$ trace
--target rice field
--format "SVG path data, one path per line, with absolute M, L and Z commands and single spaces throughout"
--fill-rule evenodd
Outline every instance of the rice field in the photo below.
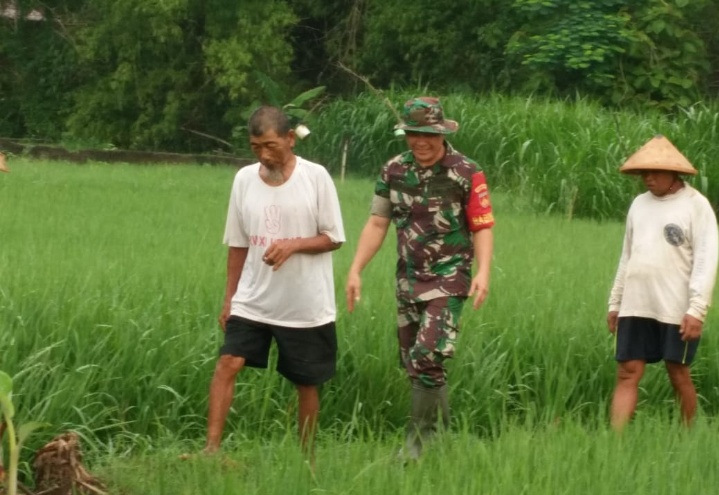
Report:
M 515 192 L 495 191 L 493 198 L 497 220 L 491 293 L 481 311 L 465 308 L 457 356 L 449 366 L 453 427 L 418 464 L 405 466 L 396 459 L 410 399 L 405 377 L 397 367 L 393 288 L 394 245 L 391 237 L 364 273 L 362 305 L 350 316 L 344 306 L 343 285 L 372 194 L 372 180 L 354 177 L 337 182 L 348 241 L 334 256 L 340 353 L 337 376 L 322 389 L 323 408 L 314 474 L 296 447 L 294 389 L 273 371 L 243 370 L 226 430 L 225 456 L 178 461 L 179 453 L 198 450 L 203 442 L 208 387 L 221 337 L 216 321 L 224 288 L 225 249 L 221 241 L 229 190 L 235 169 L 209 166 L 147 166 L 52 163 L 13 158 L 9 163 L 12 173 L 0 176 L 0 369 L 14 376 L 18 421 L 41 420 L 53 425 L 35 435 L 22 455 L 27 473 L 33 449 L 68 428 L 80 433 L 90 469 L 108 482 L 112 494 L 435 494 L 442 494 L 709 493 L 718 481 L 714 440 L 719 429 L 719 348 L 713 335 L 719 316 L 712 311 L 693 371 L 701 397 L 699 422 L 690 432 L 681 428 L 663 369 L 651 366 L 643 382 L 637 418 L 623 437 L 614 435 L 607 427 L 607 407 L 614 380 L 613 343 L 604 325 L 606 301 L 621 247 L 622 223 L 553 216 Z

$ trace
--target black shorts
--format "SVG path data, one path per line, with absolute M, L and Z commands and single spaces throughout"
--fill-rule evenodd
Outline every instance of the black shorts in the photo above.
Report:
M 682 341 L 679 331 L 680 325 L 663 323 L 653 319 L 638 317 L 621 317 L 618 321 L 618 325 L 616 337 L 616 353 L 615 357 L 617 361 L 642 360 L 648 363 L 654 363 L 661 360 L 690 365 L 697 350 L 699 341 Z
M 337 345 L 335 323 L 333 322 L 317 327 L 309 328 L 291 328 L 261 323 L 236 316 L 232 316 L 227 320 L 224 344 L 219 350 L 219 355 L 230 355 L 245 358 L 247 367 L 267 368 L 270 347 L 273 339 L 277 342 L 278 356 L 277 371 L 293 383 L 301 385 L 319 385 L 330 379 L 336 373 Z

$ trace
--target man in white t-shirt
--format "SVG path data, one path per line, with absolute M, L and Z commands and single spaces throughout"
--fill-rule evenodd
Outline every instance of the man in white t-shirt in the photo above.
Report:
M 646 364 L 663 360 L 680 405 L 682 421 L 689 426 L 696 412 L 697 396 L 689 368 L 696 352 L 715 284 L 719 246 L 716 217 L 708 199 L 681 179 L 682 174 L 693 175 L 698 172 L 685 157 L 663 136 L 656 136 L 630 157 L 619 170 L 623 173 L 640 175 L 648 191 L 634 198 L 627 216 L 623 250 L 610 296 L 607 320 L 609 331 L 615 334 L 618 366 L 617 381 L 611 407 L 611 425 L 620 432 L 635 412 L 639 386 Z
M 277 342 L 279 353 L 277 370 L 296 386 L 299 401 L 298 416 L 301 445 L 310 455 L 319 411 L 319 386 L 335 374 L 337 349 L 332 254 L 345 240 L 338 197 L 331 177 L 323 166 L 310 162 L 294 154 L 295 135 L 285 114 L 279 108 L 264 106 L 255 111 L 249 121 L 250 145 L 259 162 L 239 170 L 233 182 L 223 242 L 228 245 L 227 280 L 223 307 L 219 322 L 225 334 L 210 389 L 207 442 L 204 451 L 209 454 L 219 449 L 223 428 L 233 399 L 235 379 L 244 366 L 266 368 L 272 339 Z

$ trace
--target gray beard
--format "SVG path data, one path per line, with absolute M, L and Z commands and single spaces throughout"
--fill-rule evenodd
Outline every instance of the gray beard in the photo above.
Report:
M 268 182 L 275 184 L 282 184 L 285 180 L 283 174 L 280 170 L 277 170 L 266 168 L 266 178 Z

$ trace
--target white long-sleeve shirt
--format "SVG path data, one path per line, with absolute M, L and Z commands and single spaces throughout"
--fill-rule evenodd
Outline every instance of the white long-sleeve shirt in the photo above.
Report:
M 609 301 L 609 311 L 619 311 L 619 317 L 630 316 L 652 318 L 665 323 L 680 325 L 685 313 L 704 321 L 711 300 L 716 276 L 719 247 L 716 217 L 708 199 L 686 183 L 678 192 L 660 197 L 647 192 L 636 197 L 628 212 L 622 253 Z

